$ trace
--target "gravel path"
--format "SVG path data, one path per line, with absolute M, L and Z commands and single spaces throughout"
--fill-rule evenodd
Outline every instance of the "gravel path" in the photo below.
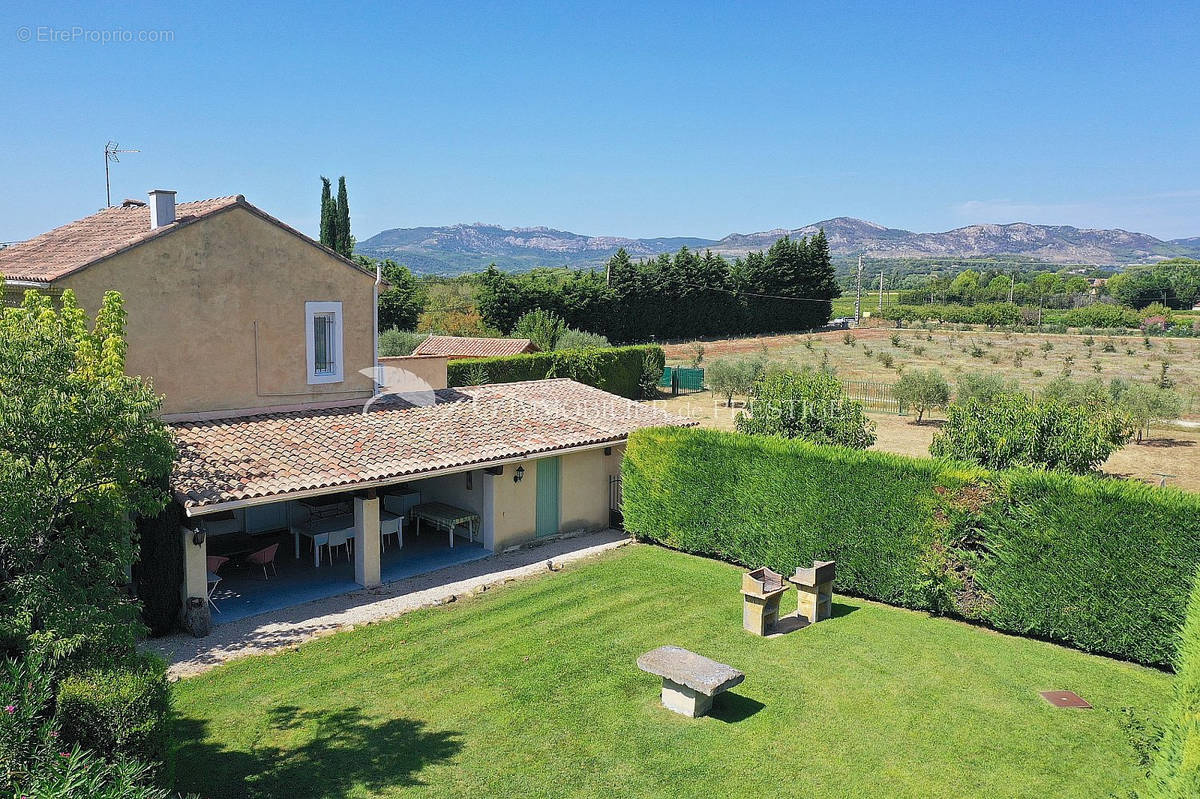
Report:
M 392 618 L 417 609 L 453 601 L 459 596 L 472 594 L 506 582 L 559 569 L 561 565 L 597 555 L 631 542 L 625 534 L 612 529 L 530 545 L 518 550 L 416 576 L 376 588 L 360 590 L 213 627 L 212 633 L 203 639 L 179 634 L 146 641 L 144 648 L 162 655 L 170 664 L 168 674 L 172 679 L 194 676 L 229 660 L 291 647 L 311 639 L 364 624 Z

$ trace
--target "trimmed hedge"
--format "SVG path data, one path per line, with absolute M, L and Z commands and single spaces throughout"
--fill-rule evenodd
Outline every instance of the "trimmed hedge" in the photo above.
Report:
M 499 383 L 566 377 L 632 399 L 641 399 L 641 378 L 648 357 L 661 369 L 666 360 L 661 347 L 656 345 L 639 345 L 585 350 L 567 350 L 475 359 L 453 360 L 448 363 L 448 381 L 450 386 L 466 386 L 482 377 L 482 382 Z
M 57 719 L 64 744 L 77 744 L 109 758 L 128 757 L 156 767 L 166 762 L 169 752 L 170 691 L 166 679 L 166 666 L 160 659 L 145 656 L 135 668 L 93 671 L 66 677 L 60 684 L 57 700 Z
M 1147 787 L 1140 795 L 1145 799 L 1189 799 L 1200 795 L 1200 572 L 1196 578 L 1186 622 L 1180 633 L 1178 654 L 1176 660 L 1175 697 L 1168 716 L 1164 721 L 1163 733 Z
M 806 442 L 705 430 L 660 428 L 633 433 L 622 464 L 625 528 L 641 537 L 679 549 L 788 573 L 818 557 L 838 560 L 838 590 L 906 607 L 947 613 L 976 620 L 1006 631 L 1064 642 L 1085 650 L 1159 665 L 1171 662 L 1193 575 L 1200 564 L 1200 496 L 1123 481 L 1019 470 L 990 472 L 944 461 L 812 445 Z

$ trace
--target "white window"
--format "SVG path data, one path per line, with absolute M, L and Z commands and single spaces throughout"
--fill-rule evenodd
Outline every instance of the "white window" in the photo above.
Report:
M 306 324 L 306 346 L 308 377 L 308 384 L 334 383 L 343 381 L 342 344 L 342 304 L 338 302 L 305 302 Z

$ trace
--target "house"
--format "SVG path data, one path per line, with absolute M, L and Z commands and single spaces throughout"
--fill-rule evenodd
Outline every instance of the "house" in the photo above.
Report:
M 175 551 L 183 566 L 179 597 L 196 629 L 206 629 L 210 619 L 232 620 L 464 562 L 544 537 L 609 526 L 625 440 L 634 429 L 692 422 L 567 379 L 448 388 L 446 354 L 376 358 L 377 277 L 236 196 L 176 204 L 174 192 L 152 191 L 148 203 L 128 201 L 0 252 L 0 272 L 12 286 L 56 293 L 71 289 L 91 313 L 109 289 L 122 292 L 128 313 L 128 372 L 152 379 L 180 451 L 169 485 L 181 522 Z
M 373 387 L 376 276 L 236 196 L 176 204 L 174 191 L 154 190 L 146 203 L 130 200 L 0 251 L 0 269 L 8 292 L 36 289 L 56 295 L 71 288 L 87 312 L 94 314 L 107 290 L 121 291 L 127 313 L 128 371 L 152 379 L 156 391 L 164 396 L 164 414 L 273 407 L 371 397 Z
M 453 359 L 469 359 L 532 353 L 539 351 L 530 339 L 483 338 L 431 335 L 413 350 L 413 355 L 441 355 Z

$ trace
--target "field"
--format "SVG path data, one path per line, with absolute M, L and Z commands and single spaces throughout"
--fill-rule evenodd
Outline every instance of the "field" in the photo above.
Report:
M 850 332 L 854 342 L 847 345 L 841 332 L 704 341 L 704 360 L 765 354 L 772 362 L 795 366 L 830 364 L 841 378 L 889 384 L 898 379 L 901 369 L 939 369 L 952 382 L 963 373 L 996 373 L 1017 381 L 1022 388 L 1033 391 L 1067 372 L 1072 380 L 1123 378 L 1140 382 L 1158 378 L 1164 363 L 1185 403 L 1184 421 L 1200 421 L 1200 340 L 1151 338 L 1149 349 L 1141 336 L 1093 336 L 1090 346 L 1087 336 L 939 330 L 856 329 Z M 1200 426 L 1155 427 L 1149 439 L 1116 452 L 1103 467 L 1107 473 L 1157 483 L 1161 474 L 1169 474 L 1168 483 L 1200 492 Z M 926 455 L 939 418 L 935 412 L 931 424 L 916 426 L 909 417 L 874 413 L 878 431 L 877 449 L 909 455 Z M 703 424 L 731 430 L 734 412 L 722 407 L 723 402 L 707 392 L 660 400 L 664 408 L 696 418 Z M 669 364 L 686 364 L 694 355 L 694 344 L 670 344 L 665 347 Z M 886 355 L 894 365 L 885 366 Z
M 1161 717 L 1171 692 L 1168 674 L 1035 641 L 1002 635 L 952 621 L 838 596 L 829 622 L 767 640 L 742 631 L 738 568 L 650 546 L 632 545 L 595 561 L 398 619 L 321 639 L 281 654 L 247 658 L 175 685 L 177 788 L 210 797 L 578 796 L 707 797 L 787 794 L 834 797 L 1127 797 L 1140 781 L 1147 725 Z M 698 651 L 746 671 L 746 682 L 717 700 L 712 716 L 692 721 L 659 706 L 660 681 L 635 667 L 638 654 L 668 642 Z M 1073 689 L 1096 707 L 1087 711 L 1054 709 L 1037 695 L 1038 690 Z

